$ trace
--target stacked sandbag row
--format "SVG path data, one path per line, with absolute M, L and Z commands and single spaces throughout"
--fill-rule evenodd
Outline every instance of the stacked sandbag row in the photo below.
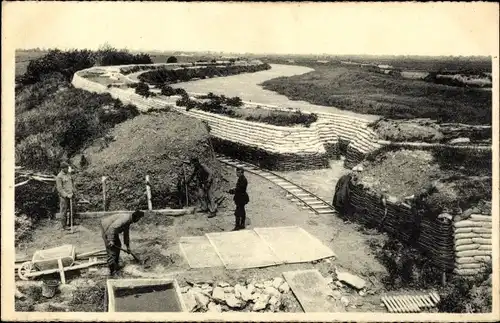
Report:
M 253 164 L 261 168 L 276 171 L 291 171 L 305 169 L 319 169 L 328 167 L 328 158 L 326 154 L 305 154 L 301 155 L 297 154 L 280 154 L 267 151 L 256 146 L 249 146 L 215 137 L 212 137 L 212 144 L 215 151 L 224 155 L 230 157 Z
M 364 188 L 361 184 L 351 186 L 351 202 L 356 210 L 356 219 L 362 223 L 373 225 L 381 225 L 382 230 L 392 234 L 401 241 L 408 242 L 414 229 L 412 210 L 405 205 L 387 202 L 387 214 L 385 217 L 385 209 L 381 202 L 380 195 Z M 420 233 L 418 237 L 417 244 L 422 251 L 431 259 L 434 265 L 446 271 L 453 271 L 455 264 L 455 259 L 453 233 L 453 227 L 451 223 L 443 223 L 435 219 L 427 219 L 423 218 L 421 222 Z
M 465 219 L 460 219 L 454 222 L 454 237 L 456 258 L 455 273 L 462 276 L 469 276 L 479 274 L 489 264 L 491 264 L 492 250 L 492 219 L 491 214 L 472 214 Z

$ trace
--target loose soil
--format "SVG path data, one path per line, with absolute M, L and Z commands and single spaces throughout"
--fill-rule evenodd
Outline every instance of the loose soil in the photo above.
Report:
M 377 291 L 381 289 L 380 277 L 385 274 L 385 269 L 375 258 L 366 242 L 369 239 L 385 239 L 384 235 L 367 236 L 358 230 L 358 225 L 346 223 L 334 216 L 314 215 L 298 207 L 285 198 L 285 192 L 266 180 L 248 173 L 250 202 L 247 206 L 247 228 L 298 225 L 319 239 L 336 253 L 336 259 L 319 261 L 315 263 L 293 264 L 254 269 L 238 270 L 227 270 L 223 268 L 191 269 L 181 255 L 178 244 L 180 237 L 199 235 L 211 232 L 230 231 L 234 226 L 234 205 L 221 209 L 217 217 L 209 219 L 206 214 L 198 213 L 170 218 L 171 220 L 157 222 L 147 219 L 131 226 L 131 249 L 149 261 L 144 268 L 135 264 L 131 256 L 122 253 L 121 258 L 125 266 L 124 271 L 129 275 L 147 274 L 155 276 L 173 273 L 183 287 L 187 281 L 196 282 L 210 282 L 222 280 L 231 283 L 270 279 L 281 275 L 282 271 L 316 268 L 325 276 L 333 272 L 335 267 L 365 277 L 371 290 Z M 98 228 L 98 219 L 82 219 L 77 222 L 77 232 L 73 234 L 57 230 L 55 221 L 47 221 L 37 227 L 33 234 L 33 239 L 16 252 L 32 255 L 38 249 L 55 247 L 67 243 L 77 246 L 77 252 L 83 252 L 95 249 L 102 249 L 102 240 Z M 362 297 L 352 290 L 348 295 L 361 306 L 349 311 L 381 311 L 379 300 L 376 295 Z M 293 297 L 285 301 L 288 311 L 302 311 Z M 98 279 L 106 279 L 107 268 L 102 268 L 97 272 L 87 274 Z M 237 178 L 230 178 L 233 186 Z

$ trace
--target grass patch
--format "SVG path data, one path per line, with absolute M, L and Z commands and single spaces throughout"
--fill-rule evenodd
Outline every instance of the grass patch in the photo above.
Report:
M 284 95 L 293 100 L 302 100 L 315 104 L 335 107 L 360 113 L 380 115 L 384 117 L 396 119 L 413 118 L 428 118 L 435 119 L 440 122 L 452 122 L 476 124 L 491 124 L 492 99 L 491 92 L 482 91 L 473 89 L 452 87 L 415 80 L 402 79 L 376 73 L 371 73 L 365 69 L 358 67 L 349 67 L 337 65 L 314 65 L 315 71 L 305 74 L 288 77 L 281 77 L 266 81 L 262 84 L 265 89 L 274 91 Z

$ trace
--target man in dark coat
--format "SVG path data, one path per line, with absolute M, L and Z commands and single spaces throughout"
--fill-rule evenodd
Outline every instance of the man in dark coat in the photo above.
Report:
M 101 220 L 101 232 L 107 253 L 107 261 L 110 272 L 110 276 L 114 276 L 118 273 L 119 267 L 119 258 L 121 246 L 121 242 L 118 235 L 123 232 L 123 238 L 126 249 L 130 251 L 129 229 L 131 224 L 139 221 L 144 216 L 144 212 L 137 210 L 131 214 L 121 213 L 111 215 Z
M 246 192 L 248 183 L 246 178 L 244 175 L 244 170 L 241 168 L 237 168 L 237 173 L 238 179 L 236 185 L 236 187 L 230 190 L 229 193 L 234 195 L 233 199 L 236 206 L 235 213 L 235 227 L 232 231 L 240 230 L 245 228 L 246 215 L 245 206 L 249 201 L 249 197 L 247 191 Z
M 60 166 L 60 171 L 56 177 L 56 188 L 59 196 L 59 200 L 61 219 L 61 229 L 65 230 L 67 228 L 68 216 L 68 212 L 70 211 L 72 200 L 75 194 L 75 190 L 73 180 L 70 171 L 70 165 L 66 162 L 62 162 Z

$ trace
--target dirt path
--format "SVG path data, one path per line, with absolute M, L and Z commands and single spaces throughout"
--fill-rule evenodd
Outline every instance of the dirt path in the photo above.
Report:
M 271 64 L 272 69 L 253 73 L 245 73 L 237 75 L 193 81 L 185 82 L 171 85 L 176 88 L 184 88 L 187 92 L 202 93 L 207 93 L 211 92 L 215 94 L 230 96 L 238 96 L 244 101 L 287 107 L 313 112 L 323 112 L 340 113 L 355 116 L 369 120 L 376 120 L 378 116 L 367 115 L 355 113 L 350 111 L 342 110 L 332 107 L 316 105 L 303 101 L 293 101 L 284 96 L 272 91 L 263 89 L 259 84 L 267 80 L 279 77 L 286 77 L 303 74 L 313 71 L 313 69 L 302 66 L 289 65 Z
M 149 255 L 151 267 L 146 270 L 160 274 L 181 271 L 177 276 L 181 282 L 185 280 L 204 281 L 224 280 L 230 283 L 241 281 L 267 279 L 280 276 L 283 271 L 312 268 L 317 268 L 325 276 L 336 267 L 364 277 L 379 277 L 386 271 L 371 254 L 366 241 L 369 238 L 357 230 L 357 226 L 353 224 L 346 224 L 337 217 L 316 215 L 300 208 L 286 199 L 285 192 L 266 180 L 251 174 L 247 174 L 251 201 L 247 206 L 248 228 L 298 225 L 319 239 L 336 253 L 336 259 L 330 262 L 320 261 L 314 265 L 310 263 L 274 266 L 266 268 L 241 270 L 227 270 L 223 268 L 199 269 L 191 269 L 181 255 L 178 244 L 180 237 L 202 235 L 209 232 L 229 231 L 234 227 L 233 205 L 228 203 L 229 207 L 221 209 L 217 218 L 209 219 L 203 214 L 193 214 L 174 218 L 154 219 L 148 218 L 133 226 L 131 230 L 131 247 L 143 255 Z M 19 255 L 25 253 L 32 255 L 36 249 L 56 247 L 65 244 L 74 244 L 79 252 L 102 248 L 97 219 L 83 219 L 78 228 L 78 232 L 73 234 L 58 231 L 54 222 L 49 221 L 39 226 L 34 233 L 32 242 L 27 243 L 25 247 L 18 250 Z M 380 310 L 377 298 L 370 301 L 370 297 L 365 296 L 359 307 L 350 310 L 369 311 Z M 131 263 L 131 257 L 125 254 L 120 257 L 124 263 Z M 101 276 L 106 274 L 105 267 L 98 272 Z M 354 293 L 353 299 L 361 297 Z M 329 170 L 332 175 L 336 170 Z

